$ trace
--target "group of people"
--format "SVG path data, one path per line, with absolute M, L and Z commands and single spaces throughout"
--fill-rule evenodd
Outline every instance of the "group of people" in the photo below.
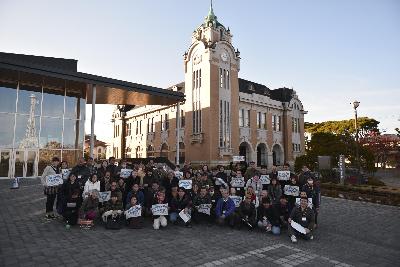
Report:
M 282 230 L 287 230 L 292 242 L 297 242 L 297 238 L 313 239 L 313 231 L 317 226 L 317 219 L 320 203 L 320 192 L 317 182 L 309 169 L 305 165 L 299 175 L 290 172 L 288 163 L 279 172 L 275 165 L 268 171 L 266 167 L 257 168 L 254 162 L 250 162 L 249 167 L 239 164 L 231 165 L 227 171 L 223 165 L 210 169 L 206 164 L 199 169 L 194 169 L 190 164 L 168 171 L 165 167 L 157 166 L 151 159 L 147 165 L 139 164 L 131 165 L 125 160 L 121 160 L 117 166 L 114 156 L 96 166 L 93 159 L 80 159 L 77 165 L 69 170 L 67 162 L 61 162 L 55 157 L 45 169 L 41 178 L 47 200 L 46 205 L 46 219 L 52 219 L 62 215 L 68 227 L 77 224 L 81 221 L 103 221 L 107 228 L 120 228 L 124 223 L 132 228 L 142 228 L 146 217 L 152 219 L 154 230 L 166 227 L 168 223 L 190 227 L 194 224 L 226 225 L 232 228 L 260 229 L 278 236 Z M 55 185 L 48 182 L 50 176 L 60 175 L 64 179 Z M 57 214 L 52 210 L 56 201 Z

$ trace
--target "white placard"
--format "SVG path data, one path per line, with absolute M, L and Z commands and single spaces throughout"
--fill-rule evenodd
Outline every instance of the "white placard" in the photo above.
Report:
M 65 180 L 67 179 L 70 173 L 70 169 L 61 169 L 62 178 Z
M 245 185 L 244 177 L 232 177 L 231 180 L 231 186 L 234 187 L 244 187 Z
M 299 186 L 285 185 L 284 190 L 284 194 L 290 196 L 299 196 Z
M 210 215 L 211 206 L 213 205 L 210 204 L 200 204 L 198 210 L 199 213 L 201 213 L 205 214 Z
M 238 162 L 245 161 L 245 157 L 243 156 L 233 156 L 233 162 Z
M 269 175 L 261 175 L 260 178 L 261 184 L 265 185 L 266 184 L 270 184 L 270 179 Z
M 185 212 L 185 209 L 181 209 L 183 210 L 179 213 L 179 215 L 186 224 L 191 218 L 191 215 L 190 214 Z
M 219 185 L 225 185 L 223 186 L 227 188 L 228 186 L 227 184 L 222 178 L 216 177 L 216 180 L 215 185 L 221 186 Z
M 187 190 L 193 189 L 192 188 L 192 180 L 180 180 L 179 183 L 179 187 L 182 187 L 186 189 Z
M 62 174 L 53 174 L 55 175 L 50 175 L 46 176 L 46 186 L 57 186 L 63 184 L 64 180 L 63 182 Z
M 277 177 L 279 181 L 280 180 L 285 181 L 290 180 L 290 171 L 278 171 Z
M 99 202 L 106 202 L 110 200 L 111 195 L 111 191 L 106 191 L 104 192 L 99 192 Z
M 183 176 L 183 172 L 179 171 L 175 171 L 174 173 L 175 177 L 179 178 L 177 179 L 182 179 Z
M 126 219 L 128 219 L 134 217 L 140 217 L 141 215 L 141 205 L 136 205 L 127 210 L 125 212 Z
M 168 214 L 168 204 L 155 204 L 151 206 L 152 213 L 153 215 L 158 216 L 167 216 Z
M 313 208 L 312 198 L 308 198 L 308 206 L 309 208 Z M 296 198 L 296 205 L 300 205 L 300 199 L 302 198 Z
M 131 174 L 133 170 L 131 169 L 121 169 L 120 176 L 122 178 L 128 178 Z
M 303 234 L 306 234 L 306 231 L 304 227 L 292 220 L 291 221 L 291 225 L 294 229 Z
M 240 205 L 242 201 L 242 198 L 239 196 L 229 196 L 229 198 L 231 198 L 235 204 L 235 206 L 237 209 Z

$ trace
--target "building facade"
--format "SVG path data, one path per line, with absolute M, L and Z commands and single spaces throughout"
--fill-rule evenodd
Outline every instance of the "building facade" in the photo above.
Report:
M 125 112 L 116 109 L 113 115 L 114 133 L 112 145 L 113 155 L 118 158 L 165 157 L 176 163 L 177 146 L 179 142 L 179 163 L 190 162 L 194 164 L 206 163 L 211 165 L 226 164 L 232 161 L 233 156 L 244 156 L 247 162 L 252 161 L 264 166 L 281 165 L 285 162 L 293 164 L 295 157 L 304 153 L 304 108 L 294 89 L 282 88 L 272 90 L 263 85 L 239 78 L 240 64 L 240 51 L 233 46 L 231 31 L 218 21 L 211 6 L 209 13 L 202 24 L 193 32 L 191 44 L 183 57 L 185 78 L 184 82 L 171 86 L 169 90 L 184 92 L 186 100 L 179 105 L 163 106 L 140 106 Z

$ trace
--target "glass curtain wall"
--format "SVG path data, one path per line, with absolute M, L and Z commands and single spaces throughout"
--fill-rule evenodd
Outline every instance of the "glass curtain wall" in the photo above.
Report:
M 67 81 L 19 72 L 5 77 L 5 70 L 0 70 L 0 177 L 16 177 L 40 175 L 53 156 L 57 156 L 62 160 L 66 160 L 70 166 L 75 165 L 78 157 L 83 155 L 86 85 Z

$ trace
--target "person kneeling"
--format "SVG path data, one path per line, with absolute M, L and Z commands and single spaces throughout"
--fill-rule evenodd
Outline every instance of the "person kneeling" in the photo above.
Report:
M 102 218 L 103 220 L 106 224 L 106 228 L 109 229 L 119 229 L 121 228 L 121 224 L 122 216 L 123 210 L 122 212 L 123 207 L 122 202 L 119 197 L 117 193 L 112 192 L 111 195 L 110 200 L 106 203 L 104 215 L 103 213 Z
M 239 229 L 243 225 L 244 225 L 250 229 L 253 229 L 256 223 L 256 212 L 255 205 L 250 201 L 252 201 L 252 197 L 249 193 L 248 195 L 246 195 L 244 200 L 240 205 L 238 209 L 239 219 L 240 220 L 239 225 Z
M 312 230 L 314 229 L 314 222 L 315 218 L 314 211 L 308 207 L 308 198 L 300 198 L 300 206 L 295 207 L 292 211 L 290 216 L 288 220 L 289 224 L 288 230 L 291 240 L 293 243 L 297 242 L 297 237 L 301 237 L 306 240 L 313 240 Z
M 136 195 L 132 195 L 130 199 L 130 201 L 127 205 L 125 213 L 126 217 L 127 224 L 130 228 L 135 229 L 139 229 L 143 227 L 142 209 L 142 205 L 138 204 L 138 200 Z
M 269 198 L 263 198 L 261 204 L 258 209 L 257 211 L 258 219 L 257 218 L 259 228 L 266 231 L 267 232 L 271 232 L 276 235 L 280 235 L 280 223 L 279 214 L 275 208 L 273 207 Z
M 228 190 L 222 188 L 220 189 L 222 196 L 223 197 L 219 199 L 217 203 L 215 211 L 217 224 L 222 226 L 223 225 L 227 224 L 231 227 L 234 227 L 236 219 L 235 208 L 235 204 L 231 198 L 229 198 Z
M 167 219 L 165 216 L 169 215 L 168 214 L 164 215 L 155 215 L 155 209 L 153 209 L 157 206 L 168 204 L 165 198 L 165 192 L 163 191 L 159 191 L 156 196 L 156 197 L 153 201 L 152 209 L 151 210 L 153 214 L 153 228 L 156 230 L 160 229 L 160 225 L 162 227 L 166 227 L 167 225 Z

